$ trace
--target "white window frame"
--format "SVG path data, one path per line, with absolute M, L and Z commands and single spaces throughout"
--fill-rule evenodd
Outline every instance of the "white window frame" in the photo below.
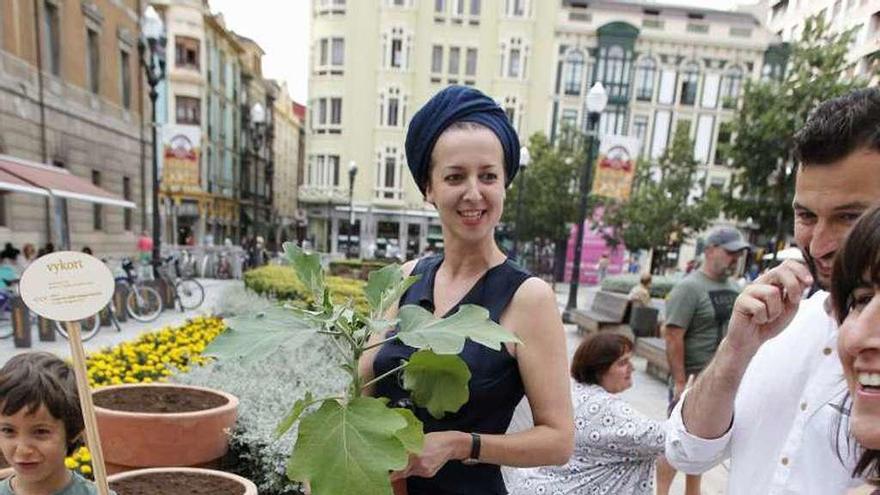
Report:
M 314 110 L 310 112 L 310 122 L 313 134 L 342 134 L 342 127 L 344 107 L 343 97 L 329 95 L 315 98 L 312 103 L 312 109 Z M 337 122 L 334 122 L 334 114 L 338 114 Z M 338 111 L 334 111 L 334 106 L 338 106 Z
M 385 128 L 392 128 L 397 129 L 404 128 L 406 124 L 408 101 L 408 95 L 402 92 L 400 88 L 396 86 L 389 86 L 380 92 L 378 105 L 379 121 L 379 126 Z M 397 100 L 397 107 L 396 122 L 391 122 L 391 100 Z
M 515 37 L 501 43 L 501 77 L 513 80 L 523 80 L 527 78 L 530 49 L 529 43 L 525 42 L 522 38 Z M 518 69 L 514 72 L 512 63 L 514 53 L 519 53 L 518 64 Z
M 308 169 L 306 175 L 306 186 L 323 191 L 331 191 L 341 188 L 340 184 L 334 184 L 335 179 L 341 180 L 339 167 L 341 162 L 340 155 L 331 153 L 318 153 L 309 155 L 308 164 Z
M 381 37 L 381 42 L 382 64 L 383 69 L 393 71 L 409 71 L 412 54 L 413 38 L 412 33 L 402 27 L 396 26 L 383 33 Z M 400 41 L 399 66 L 394 66 L 395 58 L 394 41 Z
M 405 157 L 403 152 L 397 144 L 386 144 L 378 149 L 376 153 L 376 180 L 374 188 L 374 198 L 381 200 L 402 200 L 404 192 L 403 187 L 403 170 L 405 163 Z M 392 171 L 393 184 L 389 187 L 386 182 L 389 163 L 389 159 L 391 159 L 391 165 L 396 168 Z
M 343 75 L 345 62 L 345 38 L 340 36 L 329 36 L 318 39 L 315 48 L 316 52 L 314 57 L 315 63 L 315 75 Z M 335 47 L 341 46 L 341 60 L 338 64 L 334 59 Z
M 504 0 L 503 7 L 503 16 L 509 18 L 523 19 L 531 17 L 531 0 Z
M 575 48 L 567 51 L 563 59 L 563 67 L 562 90 L 563 95 L 572 96 L 580 96 L 584 89 L 585 70 L 587 63 L 587 58 L 582 50 Z M 573 92 L 569 92 L 570 87 L 569 82 L 573 81 L 577 81 L 577 89 Z M 579 57 L 580 68 L 576 69 L 576 63 Z M 575 74 L 574 70 L 578 70 L 579 73 Z

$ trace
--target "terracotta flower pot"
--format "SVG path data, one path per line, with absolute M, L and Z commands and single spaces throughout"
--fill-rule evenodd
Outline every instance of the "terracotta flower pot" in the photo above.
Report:
M 400 479 L 392 482 L 393 495 L 408 495 L 407 488 L 406 479 Z
M 224 404 L 213 408 L 192 412 L 149 413 L 121 411 L 95 406 L 96 417 L 107 468 L 110 473 L 145 467 L 173 466 L 177 467 L 203 465 L 223 456 L 228 448 L 228 434 L 234 426 L 237 415 L 238 398 L 220 390 L 176 384 L 129 384 L 102 388 L 92 393 L 96 399 L 102 394 L 119 389 L 145 389 L 145 393 L 155 392 L 158 387 L 200 391 L 218 396 Z
M 131 480 L 148 475 L 159 473 L 176 473 L 213 476 L 237 482 L 244 488 L 244 495 L 258 495 L 257 487 L 254 483 L 247 479 L 234 474 L 215 470 L 197 468 L 179 467 L 167 467 L 165 468 L 156 468 L 140 469 L 112 475 L 108 477 L 108 481 L 111 485 L 111 489 L 115 489 L 112 483 L 127 480 Z

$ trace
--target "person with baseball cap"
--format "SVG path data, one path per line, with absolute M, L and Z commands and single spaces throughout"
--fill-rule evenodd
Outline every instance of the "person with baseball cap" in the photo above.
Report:
M 739 289 L 732 279 L 741 257 L 750 247 L 736 228 L 725 226 L 713 228 L 707 235 L 703 262 L 699 269 L 690 273 L 675 286 L 668 296 L 664 332 L 668 365 L 670 373 L 669 388 L 669 411 L 673 408 L 679 399 L 689 377 L 698 375 L 710 362 L 724 336 Z M 668 463 L 661 459 L 657 467 L 657 486 L 659 495 L 667 495 L 676 472 Z M 700 494 L 700 475 L 687 475 L 686 495 Z

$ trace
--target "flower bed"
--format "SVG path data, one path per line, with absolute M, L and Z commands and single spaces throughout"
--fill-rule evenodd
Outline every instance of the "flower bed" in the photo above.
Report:
M 623 275 L 609 276 L 602 282 L 601 287 L 602 291 L 614 292 L 626 294 L 636 285 L 639 283 L 639 275 L 627 274 Z M 678 279 L 666 276 L 659 276 L 655 275 L 653 278 L 650 292 L 652 297 L 664 299 L 678 281 Z
M 175 373 L 188 371 L 193 367 L 201 366 L 211 361 L 210 358 L 201 355 L 208 343 L 225 330 L 226 326 L 222 319 L 208 316 L 197 317 L 178 327 L 167 327 L 155 332 L 145 333 L 132 342 L 126 342 L 89 354 L 86 359 L 88 377 L 91 387 L 97 387 L 127 383 L 140 383 L 163 382 Z M 82 447 L 65 460 L 67 467 L 76 470 L 89 478 L 92 474 L 91 457 L 87 447 Z
M 277 265 L 269 265 L 248 271 L 244 275 L 244 282 L 246 287 L 261 295 L 284 300 L 302 301 L 309 305 L 313 302 L 308 290 L 297 278 L 292 267 Z M 369 306 L 363 294 L 364 281 L 342 277 L 326 277 L 326 284 L 335 300 L 340 302 L 351 299 L 358 310 L 368 311 Z

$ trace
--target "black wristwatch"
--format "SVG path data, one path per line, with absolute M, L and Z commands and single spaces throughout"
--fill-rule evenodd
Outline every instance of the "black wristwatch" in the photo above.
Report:
M 481 438 L 479 434 L 471 432 L 472 442 L 470 456 L 461 462 L 466 465 L 474 465 L 479 463 L 480 452 L 481 444 Z

